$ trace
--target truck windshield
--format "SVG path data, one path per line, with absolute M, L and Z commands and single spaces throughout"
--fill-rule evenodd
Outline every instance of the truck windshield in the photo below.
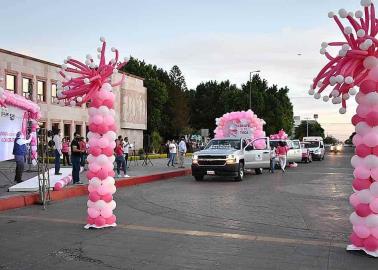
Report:
M 320 142 L 318 141 L 314 141 L 312 142 L 305 142 L 304 146 L 306 147 L 304 148 L 316 148 L 320 147 Z
M 240 150 L 241 146 L 240 140 L 223 139 L 221 140 L 214 140 L 210 141 L 208 145 L 204 148 L 207 149 L 218 149 L 223 148 L 221 149 L 228 148 L 233 148 L 237 150 Z

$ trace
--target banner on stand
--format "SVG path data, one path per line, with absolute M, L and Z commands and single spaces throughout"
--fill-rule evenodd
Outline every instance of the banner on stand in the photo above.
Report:
M 13 153 L 12 155 L 13 149 L 13 144 L 17 132 L 22 131 L 25 111 L 15 107 L 9 106 L 6 108 L 0 107 L 0 161 L 9 160 L 14 158 Z

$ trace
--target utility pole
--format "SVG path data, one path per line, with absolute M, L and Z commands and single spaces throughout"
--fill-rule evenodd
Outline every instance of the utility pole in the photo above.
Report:
M 257 71 L 252 71 L 250 72 L 250 76 L 249 91 L 249 109 L 251 109 L 251 93 L 252 87 L 251 89 L 252 81 L 252 74 L 256 73 L 260 73 L 261 71 L 259 70 L 255 70 Z

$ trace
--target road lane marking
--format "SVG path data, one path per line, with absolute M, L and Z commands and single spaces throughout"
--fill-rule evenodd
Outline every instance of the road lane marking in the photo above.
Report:
M 260 242 L 284 244 L 295 245 L 304 245 L 328 247 L 346 248 L 347 243 L 341 242 L 334 242 L 331 240 L 310 240 L 295 238 L 290 238 L 267 236 L 246 234 L 228 233 L 204 231 L 190 230 L 177 229 L 171 228 L 155 227 L 138 225 L 126 224 L 117 224 L 117 227 L 127 230 L 141 231 L 145 231 L 149 232 L 171 234 L 188 236 L 201 237 L 207 237 L 227 239 L 239 240 L 255 242 Z M 0 215 L 0 218 L 7 219 L 20 219 L 32 221 L 44 221 L 54 223 L 61 223 L 79 225 L 83 225 L 85 221 L 63 219 L 42 217 L 26 216 Z

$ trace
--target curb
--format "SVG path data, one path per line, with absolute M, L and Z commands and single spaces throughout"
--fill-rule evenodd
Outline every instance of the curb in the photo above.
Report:
M 169 172 L 158 173 L 149 175 L 139 176 L 127 178 L 118 179 L 115 184 L 117 188 L 120 188 L 130 186 L 139 185 L 152 182 L 159 181 L 182 176 L 191 175 L 191 169 L 182 170 Z M 38 191 L 24 195 L 10 195 L 0 198 L 0 211 L 10 210 L 11 209 L 19 208 L 40 203 Z M 84 185 L 76 186 L 70 186 L 59 191 L 50 190 L 51 201 L 58 201 L 81 196 L 88 195 L 88 189 L 87 191 L 88 184 Z

